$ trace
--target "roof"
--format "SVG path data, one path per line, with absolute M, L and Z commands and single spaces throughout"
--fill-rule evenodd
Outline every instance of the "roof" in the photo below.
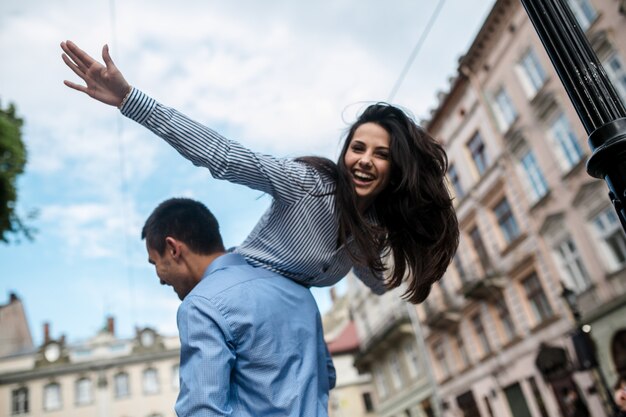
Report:
M 355 351 L 359 349 L 359 341 L 358 336 L 356 331 L 356 327 L 353 321 L 349 321 L 342 331 L 341 331 L 337 337 L 332 340 L 328 342 L 328 349 L 331 354 L 337 354 Z

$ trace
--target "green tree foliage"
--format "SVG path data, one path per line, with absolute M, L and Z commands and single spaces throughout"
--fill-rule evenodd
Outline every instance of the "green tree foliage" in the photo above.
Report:
M 23 173 L 27 155 L 26 149 L 21 137 L 21 127 L 24 121 L 17 117 L 15 106 L 11 103 L 6 110 L 0 104 L 0 242 L 8 243 L 8 236 L 12 234 L 23 235 L 28 239 L 32 239 L 33 230 L 26 226 L 16 213 L 15 208 L 17 197 L 16 181 L 18 176 Z

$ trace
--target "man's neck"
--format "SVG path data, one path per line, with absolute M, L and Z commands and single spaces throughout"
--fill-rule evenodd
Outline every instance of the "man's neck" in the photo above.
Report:
M 206 255 L 194 255 L 195 258 L 193 263 L 192 270 L 194 276 L 197 280 L 199 282 L 203 277 L 210 264 L 216 259 L 223 255 L 227 253 L 223 251 L 216 252 Z

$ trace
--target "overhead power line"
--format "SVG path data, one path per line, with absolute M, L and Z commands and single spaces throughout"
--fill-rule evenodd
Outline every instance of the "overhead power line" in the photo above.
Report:
M 387 101 L 390 102 L 394 99 L 405 77 L 422 47 L 439 15 L 440 12 L 446 0 L 440 0 L 437 5 L 427 23 L 409 57 L 390 93 Z

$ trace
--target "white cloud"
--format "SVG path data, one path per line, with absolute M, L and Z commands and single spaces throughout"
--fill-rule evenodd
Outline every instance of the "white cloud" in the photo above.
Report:
M 48 233 L 57 238 L 63 251 L 77 263 L 82 259 L 112 257 L 124 261 L 123 243 L 126 238 L 138 239 L 139 233 L 139 217 L 134 210 L 134 206 L 129 204 L 117 204 L 120 202 L 109 202 L 105 203 L 78 203 L 62 205 L 52 205 L 41 208 L 40 220 Z

